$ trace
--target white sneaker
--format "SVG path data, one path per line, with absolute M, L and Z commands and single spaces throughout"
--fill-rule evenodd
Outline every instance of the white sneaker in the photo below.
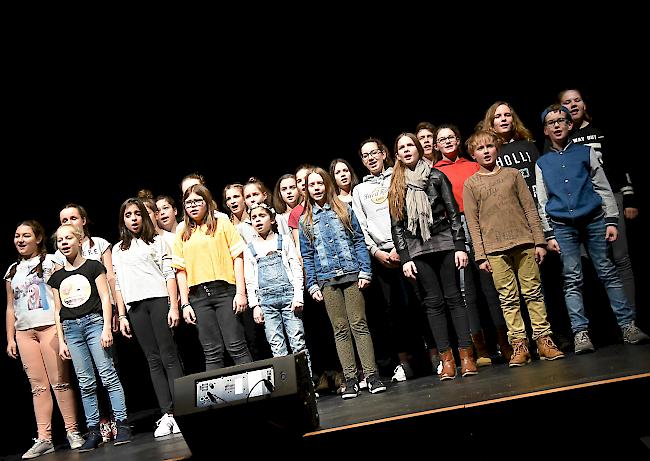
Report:
M 46 440 L 34 439 L 35 443 L 29 450 L 22 455 L 22 459 L 30 459 L 38 457 L 42 455 L 54 452 L 54 448 L 53 444 L 51 440 Z
M 358 385 L 359 389 L 365 389 L 368 387 L 366 378 L 365 377 L 359 381 Z
M 81 435 L 78 431 L 68 431 L 67 433 L 67 437 L 71 449 L 75 449 L 79 448 L 83 445 L 85 441 Z
M 169 418 L 172 422 L 172 432 L 175 434 L 177 434 L 181 432 L 181 431 L 177 423 L 172 415 L 168 415 L 168 420 Z
M 174 417 L 166 413 L 156 422 L 157 427 L 154 433 L 154 437 L 160 437 L 170 435 L 173 431 L 175 423 Z
M 394 370 L 394 374 L 392 378 L 391 379 L 392 382 L 402 382 L 407 380 L 405 372 L 403 367 L 400 363 Z

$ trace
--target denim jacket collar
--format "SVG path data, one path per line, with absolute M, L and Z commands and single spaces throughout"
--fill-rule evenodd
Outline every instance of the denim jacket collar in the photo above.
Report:
M 317 214 L 331 209 L 329 203 L 325 203 L 322 208 L 321 206 L 314 202 L 312 210 L 313 214 Z

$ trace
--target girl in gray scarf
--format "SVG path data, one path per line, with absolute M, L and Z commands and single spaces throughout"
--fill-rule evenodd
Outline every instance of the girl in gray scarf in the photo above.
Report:
M 454 379 L 456 375 L 456 366 L 448 335 L 445 307 L 449 310 L 458 340 L 458 348 L 461 361 L 461 375 L 466 376 L 477 374 L 466 311 L 461 295 L 457 270 L 466 266 L 468 259 L 465 249 L 465 238 L 457 202 L 454 198 L 451 184 L 445 175 L 437 169 L 430 168 L 422 159 L 424 151 L 416 136 L 411 133 L 403 133 L 397 137 L 395 145 L 397 160 L 394 170 L 389 191 L 389 203 L 393 241 L 399 254 L 404 275 L 414 283 L 419 298 L 427 315 L 443 364 L 440 380 Z

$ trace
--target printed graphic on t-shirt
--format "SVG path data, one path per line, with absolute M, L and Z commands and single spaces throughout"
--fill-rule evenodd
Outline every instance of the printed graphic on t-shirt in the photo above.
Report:
M 369 194 L 364 197 L 367 201 L 368 197 L 374 204 L 379 204 L 383 203 L 387 200 L 388 194 L 388 188 L 384 186 L 378 186 Z
M 62 281 L 59 290 L 61 300 L 63 305 L 68 308 L 75 308 L 80 306 L 87 302 L 91 294 L 91 287 L 89 281 L 85 276 L 79 274 L 75 274 Z
M 82 256 L 87 259 L 101 260 L 101 252 L 98 245 L 94 245 L 93 247 L 89 247 L 88 249 L 82 248 Z
M 498 166 L 503 167 L 505 166 L 510 167 L 517 168 L 525 179 L 529 178 L 531 173 L 530 174 L 529 165 L 532 163 L 531 156 L 528 151 L 518 151 L 512 153 L 504 154 L 496 159 L 496 163 Z M 520 165 L 525 164 L 527 165 Z
M 530 153 L 527 151 L 518 150 L 520 151 L 506 153 L 501 152 L 497 158 L 496 163 L 498 167 L 510 167 L 518 169 L 520 173 L 525 180 L 534 198 L 537 199 L 536 190 L 536 185 L 530 181 L 532 181 L 531 176 L 534 172 L 530 170 L 534 168 L 535 164 Z
M 48 305 L 45 284 L 42 278 L 38 277 L 37 273 L 34 273 L 24 279 L 24 281 L 14 288 L 14 299 L 18 300 L 24 297 L 27 299 L 27 304 L 28 310 L 32 310 L 41 309 L 48 310 L 50 306 Z

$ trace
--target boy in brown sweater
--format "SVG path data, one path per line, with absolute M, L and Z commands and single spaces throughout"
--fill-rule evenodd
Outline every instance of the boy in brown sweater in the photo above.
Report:
M 542 262 L 546 253 L 546 243 L 535 203 L 523 177 L 517 169 L 496 166 L 500 141 L 494 133 L 487 131 L 477 131 L 467 141 L 468 151 L 480 166 L 480 170 L 466 180 L 463 193 L 465 212 L 477 263 L 481 269 L 491 273 L 497 290 L 508 329 L 508 336 L 514 352 L 508 366 L 512 367 L 524 365 L 531 362 L 524 322 L 521 313 L 519 285 L 529 313 L 533 334 L 541 360 L 553 360 L 563 358 L 564 354 L 553 343 L 542 292 L 541 281 L 538 265 Z

